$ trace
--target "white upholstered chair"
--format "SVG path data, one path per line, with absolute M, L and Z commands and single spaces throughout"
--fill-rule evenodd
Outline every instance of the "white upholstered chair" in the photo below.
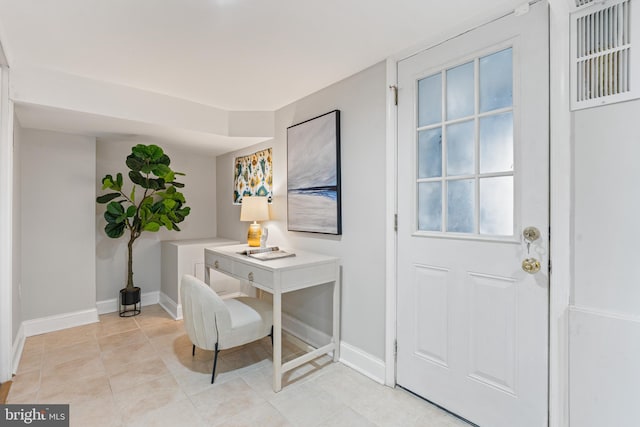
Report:
M 256 298 L 244 297 L 223 300 L 208 285 L 191 275 L 183 275 L 180 288 L 184 325 L 188 335 L 193 345 L 192 355 L 195 355 L 195 347 L 214 351 L 214 360 L 211 383 L 214 382 L 218 351 L 246 344 L 263 338 L 272 335 L 272 304 Z

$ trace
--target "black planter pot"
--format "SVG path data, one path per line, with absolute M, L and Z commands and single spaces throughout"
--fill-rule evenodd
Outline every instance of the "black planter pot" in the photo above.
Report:
M 134 316 L 140 314 L 141 310 L 141 289 L 138 287 L 134 287 L 131 291 L 126 288 L 120 289 L 119 308 L 119 313 L 120 317 L 127 317 Z

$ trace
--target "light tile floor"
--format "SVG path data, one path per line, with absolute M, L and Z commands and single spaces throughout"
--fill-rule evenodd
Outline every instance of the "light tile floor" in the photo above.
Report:
M 196 357 L 191 356 L 191 344 L 180 321 L 174 321 L 159 305 L 144 307 L 140 316 L 122 319 L 116 313 L 101 316 L 98 323 L 27 338 L 18 371 L 6 403 L 69 403 L 71 425 L 80 427 L 107 426 L 252 426 L 266 427 L 275 426 L 326 427 L 391 426 L 407 427 L 416 426 L 467 426 L 464 422 L 403 390 L 385 387 L 325 356 L 308 363 L 287 374 L 282 392 L 274 393 L 271 388 L 272 377 L 271 346 L 269 338 L 239 348 L 222 351 L 219 356 L 215 385 L 210 383 L 213 352 L 196 349 Z M 286 341 L 283 351 L 289 358 L 300 350 Z

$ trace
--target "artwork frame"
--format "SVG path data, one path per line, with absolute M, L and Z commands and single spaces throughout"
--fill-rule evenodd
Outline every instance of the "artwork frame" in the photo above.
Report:
M 233 205 L 241 205 L 243 196 L 263 196 L 268 198 L 268 202 L 272 204 L 273 194 L 273 179 L 272 148 L 268 148 L 243 156 L 234 158 L 234 180 Z
M 294 125 L 287 128 L 287 230 L 293 231 L 337 235 L 342 235 L 341 194 L 340 137 L 340 110 L 334 110 Z

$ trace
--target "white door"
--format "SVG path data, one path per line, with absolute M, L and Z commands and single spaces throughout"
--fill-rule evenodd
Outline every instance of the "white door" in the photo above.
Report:
M 548 58 L 547 2 L 538 2 L 524 16 L 509 15 L 398 63 L 398 247 L 397 384 L 481 426 L 540 426 L 547 425 L 548 291 Z M 526 227 L 536 227 L 541 237 L 529 233 L 530 245 L 522 235 Z M 524 259 L 530 259 L 528 266 L 539 271 L 524 272 Z

